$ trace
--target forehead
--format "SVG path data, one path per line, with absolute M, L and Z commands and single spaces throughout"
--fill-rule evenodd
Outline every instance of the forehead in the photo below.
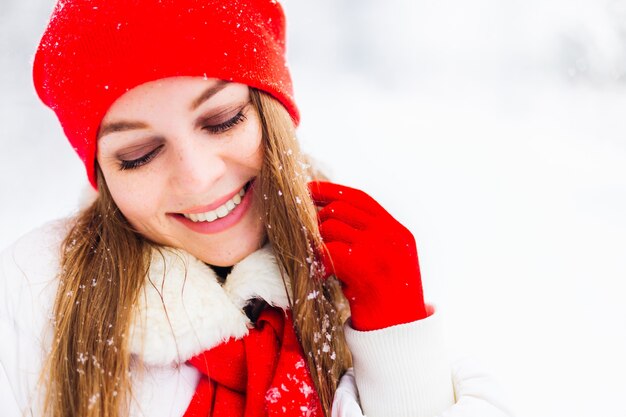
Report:
M 135 115 L 149 114 L 157 109 L 165 109 L 188 112 L 193 112 L 205 102 L 220 104 L 226 103 L 231 100 L 237 100 L 248 95 L 248 89 L 246 85 L 228 82 L 217 79 L 198 77 L 171 77 L 144 83 L 126 92 L 113 103 L 103 118 L 103 124 L 109 122 L 113 119 Z

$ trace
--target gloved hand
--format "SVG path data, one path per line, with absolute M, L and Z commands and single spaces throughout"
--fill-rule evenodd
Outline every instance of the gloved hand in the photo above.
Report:
M 318 213 L 320 229 L 327 253 L 321 256 L 328 275 L 333 274 L 342 282 L 344 293 L 350 305 L 352 328 L 362 331 L 374 330 L 418 320 L 427 317 L 423 296 L 417 252 L 414 238 L 410 231 L 397 221 L 370 196 L 359 190 L 327 182 L 310 182 L 309 187 L 314 203 L 322 209 Z

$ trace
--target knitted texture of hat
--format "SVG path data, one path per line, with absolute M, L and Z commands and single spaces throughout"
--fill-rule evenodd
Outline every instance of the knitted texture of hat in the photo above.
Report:
M 101 121 L 112 104 L 124 93 L 141 84 L 163 78 L 179 76 L 195 76 L 220 79 L 244 84 L 265 91 L 280 101 L 290 114 L 295 124 L 299 123 L 299 113 L 293 97 L 292 83 L 285 59 L 285 18 L 281 5 L 274 0 L 61 0 L 56 5 L 35 56 L 33 71 L 34 85 L 41 100 L 55 112 L 69 141 L 85 165 L 90 182 L 96 188 L 95 163 L 98 131 Z

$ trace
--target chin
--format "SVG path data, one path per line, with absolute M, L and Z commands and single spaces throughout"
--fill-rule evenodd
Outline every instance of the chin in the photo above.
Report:
M 200 258 L 203 262 L 207 264 L 221 267 L 225 267 L 232 266 L 238 263 L 254 252 L 259 249 L 259 246 L 250 247 L 250 248 L 238 246 L 238 247 L 232 250 L 233 251 L 227 249 L 223 252 L 219 254 L 211 254 L 214 256 L 205 256 Z
M 263 229 L 258 233 L 256 233 L 246 238 L 239 238 L 231 241 L 226 244 L 221 245 L 217 248 L 195 255 L 206 264 L 223 267 L 233 266 L 251 254 L 259 249 L 265 244 L 266 236 Z

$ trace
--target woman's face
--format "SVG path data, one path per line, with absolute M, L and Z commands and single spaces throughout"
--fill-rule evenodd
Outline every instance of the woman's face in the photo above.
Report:
M 203 261 L 212 265 L 227 266 L 234 264 L 258 248 L 264 239 L 264 231 L 259 208 L 252 197 L 263 160 L 260 123 L 258 115 L 250 100 L 248 87 L 244 85 L 194 77 L 174 77 L 147 83 L 128 91 L 113 104 L 103 119 L 99 134 L 97 159 L 113 199 L 126 218 L 142 235 L 160 244 L 184 249 Z

